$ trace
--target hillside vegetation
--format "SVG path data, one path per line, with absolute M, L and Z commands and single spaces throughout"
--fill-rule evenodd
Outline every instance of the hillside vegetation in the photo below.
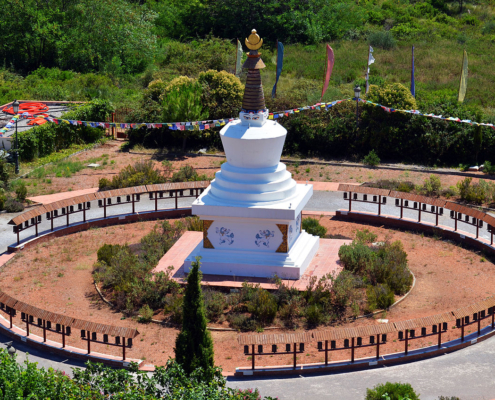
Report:
M 319 102 L 325 66 L 325 44 L 329 42 L 335 52 L 335 65 L 325 101 L 352 97 L 354 84 L 363 85 L 369 44 L 373 45 L 376 62 L 371 66 L 370 82 L 381 87 L 398 82 L 409 88 L 411 68 L 411 45 L 416 47 L 416 107 L 423 111 L 487 122 L 495 122 L 495 105 L 492 91 L 495 86 L 495 20 L 492 3 L 485 1 L 475 2 L 363 0 L 311 0 L 299 1 L 251 0 L 137 1 L 123 0 L 56 0 L 40 3 L 29 0 L 10 4 L 11 12 L 0 16 L 0 66 L 0 104 L 16 98 L 46 100 L 90 100 L 98 98 L 111 101 L 114 107 L 133 110 L 127 121 L 163 122 L 174 114 L 164 112 L 162 103 L 166 100 L 166 86 L 181 75 L 197 80 L 207 91 L 197 94 L 202 101 L 201 118 L 216 118 L 236 116 L 239 106 L 235 101 L 216 107 L 223 96 L 218 84 L 199 76 L 208 70 L 234 72 L 236 37 L 243 41 L 254 27 L 266 41 L 260 53 L 267 66 L 262 72 L 268 108 L 275 111 Z M 482 149 L 472 149 L 472 128 L 468 126 L 442 127 L 442 133 L 437 132 L 436 123 L 422 118 L 410 130 L 424 139 L 429 135 L 435 136 L 435 149 L 446 148 L 418 158 L 417 142 L 407 155 L 400 145 L 392 155 L 370 138 L 343 153 L 348 157 L 367 154 L 371 145 L 382 158 L 403 158 L 428 163 L 446 163 L 471 162 L 471 152 L 479 152 L 481 157 L 491 157 L 491 130 L 485 129 Z M 398 124 L 387 117 L 375 114 L 369 121 L 363 108 L 361 137 L 382 135 Z M 313 129 L 329 128 L 328 116 L 301 116 L 288 117 L 283 123 L 291 130 L 295 125 Z M 465 48 L 469 57 L 469 74 L 467 95 L 464 104 L 456 103 L 462 57 Z M 277 39 L 285 44 L 284 68 L 275 99 L 270 96 L 275 77 L 276 60 L 275 43 Z M 352 106 L 335 111 L 337 116 L 348 115 L 339 122 L 347 140 L 353 137 Z M 304 143 L 289 144 L 290 153 L 321 154 L 321 146 Z M 187 142 L 191 146 L 220 144 L 216 139 L 196 136 L 198 140 Z M 331 125 L 333 130 L 331 141 L 344 140 Z M 148 144 L 161 145 L 164 139 L 153 138 Z M 154 133 L 140 133 L 135 141 L 144 142 L 143 136 Z M 459 150 L 445 157 L 452 145 Z M 240 90 L 233 81 L 226 88 Z M 295 136 L 305 136 L 297 127 Z M 335 156 L 332 152 L 323 152 L 323 156 Z M 411 119 L 399 121 L 409 125 Z M 334 153 L 342 156 L 341 148 Z

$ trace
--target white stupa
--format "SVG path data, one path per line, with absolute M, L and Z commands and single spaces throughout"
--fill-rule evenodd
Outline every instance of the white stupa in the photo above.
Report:
M 258 53 L 262 41 L 254 29 L 245 43 L 250 50 L 244 68 L 249 68 L 240 119 L 229 123 L 219 132 L 227 159 L 211 184 L 192 205 L 192 213 L 199 216 L 203 223 L 203 240 L 186 258 L 184 266 L 186 273 L 197 256 L 201 256 L 201 269 L 204 274 L 270 278 L 276 274 L 282 279 L 299 279 L 318 250 L 320 238 L 307 234 L 301 227 L 301 212 L 313 194 L 313 185 L 297 184 L 280 160 L 287 131 L 279 123 L 268 119 L 259 70 L 265 66 Z

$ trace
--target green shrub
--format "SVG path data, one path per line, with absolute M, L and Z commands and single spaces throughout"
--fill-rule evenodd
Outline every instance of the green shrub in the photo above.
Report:
M 213 119 L 237 116 L 241 108 L 244 91 L 244 86 L 236 76 L 225 71 L 218 72 L 214 70 L 210 70 L 199 74 L 198 82 L 203 86 L 202 102 L 209 111 L 209 119 Z
M 377 237 L 377 235 L 370 231 L 366 228 L 366 229 L 356 231 L 356 233 L 355 240 L 365 244 L 368 243 L 372 243 L 376 241 Z
M 412 400 L 419 400 L 419 396 L 409 384 L 395 383 L 387 382 L 384 384 L 380 384 L 376 385 L 373 389 L 367 389 L 365 400 L 383 400 L 387 398 L 387 396 L 392 400 L 403 400 L 407 399 Z
M 325 319 L 325 317 L 321 308 L 316 304 L 312 304 L 307 306 L 304 310 L 304 315 L 306 319 L 307 323 L 310 327 L 315 327 L 321 324 Z
M 154 315 L 154 313 L 152 309 L 146 304 L 139 310 L 139 314 L 140 316 L 138 322 L 145 323 L 150 323 Z
M 441 183 L 440 178 L 436 175 L 431 174 L 430 177 L 425 179 L 423 184 L 421 188 L 421 192 L 425 194 L 427 196 L 437 196 L 437 198 L 440 194 L 441 187 Z
M 23 182 L 21 182 L 18 186 L 17 184 L 15 191 L 17 200 L 20 202 L 24 202 L 26 200 L 27 194 L 27 188 Z
M 253 318 L 243 314 L 235 313 L 236 314 L 231 314 L 227 316 L 227 320 L 232 328 L 237 329 L 241 331 L 252 331 L 256 330 L 257 326 L 256 322 Z
M 495 173 L 495 165 L 494 165 L 489 161 L 485 161 L 483 165 L 484 166 L 483 171 L 483 172 L 490 175 L 494 175 Z
M 398 186 L 397 187 L 397 191 L 408 193 L 410 193 L 413 189 L 414 191 L 414 184 L 411 182 L 400 182 Z
M 249 302 L 248 306 L 248 310 L 252 315 L 252 317 L 263 325 L 270 323 L 274 320 L 277 312 L 277 303 L 275 297 L 270 293 L 266 290 L 259 287 L 255 292 L 252 298 Z
M 180 170 L 174 173 L 171 178 L 171 182 L 180 182 L 199 181 L 208 180 L 210 179 L 205 176 L 207 175 L 198 175 L 197 171 L 191 166 L 190 165 L 186 165 L 182 167 L 181 166 Z
M 101 262 L 105 262 L 107 265 L 111 265 L 111 262 L 113 257 L 117 252 L 121 250 L 123 246 L 119 245 L 115 245 L 105 244 L 97 250 L 97 260 Z
M 93 272 L 96 280 L 102 282 L 103 287 L 111 291 L 109 295 L 116 309 L 131 315 L 146 304 L 153 310 L 165 307 L 165 303 L 168 299 L 167 295 L 178 290 L 179 285 L 171 277 L 171 270 L 153 275 L 152 271 L 156 266 L 158 262 L 173 244 L 177 241 L 184 229 L 182 221 L 177 221 L 172 226 L 167 220 L 160 225 L 156 225 L 150 233 L 141 239 L 138 254 L 134 254 L 129 245 L 103 245 L 98 252 L 98 260 L 93 267 Z
M 391 31 L 378 31 L 372 33 L 368 36 L 368 40 L 370 44 L 374 47 L 381 48 L 387 50 L 389 50 L 396 47 L 396 42 Z
M 197 216 L 193 216 L 189 217 L 185 217 L 185 226 L 188 231 L 197 231 L 202 232 L 203 230 L 203 221 Z
M 379 165 L 381 160 L 380 159 L 374 150 L 372 150 L 362 159 L 363 164 L 373 167 L 377 166 Z
M 294 326 L 296 319 L 301 315 L 300 307 L 298 299 L 291 299 L 279 309 L 279 316 L 282 321 L 284 321 L 285 325 L 290 328 Z
M 208 320 L 212 321 L 216 321 L 223 313 L 223 312 L 227 307 L 226 299 L 224 294 L 220 292 L 211 290 L 206 290 L 204 293 L 204 300 L 206 312 L 206 316 Z
M 407 254 L 403 248 L 402 242 L 396 241 L 392 243 L 387 242 L 376 250 L 376 257 L 373 258 L 373 262 L 367 270 L 367 275 L 368 281 L 375 285 L 379 283 L 387 284 L 390 289 L 397 295 L 406 293 L 412 285 L 413 277 L 407 267 Z
M 173 292 L 169 294 L 165 297 L 164 308 L 164 314 L 170 314 L 169 318 L 171 322 L 177 325 L 181 325 L 183 316 L 183 296 L 181 292 L 177 291 L 173 291 Z
M 324 237 L 327 231 L 327 229 L 320 224 L 319 220 L 310 217 L 308 218 L 303 219 L 302 224 L 302 229 L 303 229 L 309 234 L 320 237 Z
M 375 286 L 368 286 L 366 293 L 367 293 L 367 298 L 368 308 L 371 312 L 377 309 L 386 309 L 392 305 L 395 301 L 394 292 L 389 288 L 387 284 L 379 284 Z
M 6 197 L 4 194 L 0 194 L 0 212 L 2 209 L 3 211 L 5 207 Z
M 399 83 L 393 83 L 381 87 L 374 85 L 370 85 L 368 94 L 366 95 L 366 99 L 379 104 L 389 107 L 393 107 L 397 109 L 403 109 L 407 110 L 416 109 L 417 107 L 415 98 L 411 95 L 410 89 Z
M 118 175 L 113 177 L 111 181 L 107 179 L 103 178 L 99 180 L 99 190 L 102 191 L 137 186 L 164 183 L 167 179 L 157 170 L 155 170 L 153 162 L 149 160 L 147 161 L 138 161 L 133 165 L 129 165 L 120 171 Z
M 10 197 L 8 197 L 5 202 L 4 207 L 7 213 L 15 213 L 20 212 L 24 210 L 24 208 L 23 204 L 17 201 Z
M 488 201 L 491 201 L 495 192 L 495 184 L 491 182 L 487 182 L 481 179 L 480 178 L 479 182 L 471 185 L 472 178 L 468 177 L 463 180 L 458 182 L 456 184 L 461 200 L 472 203 L 478 204 L 482 204 Z
M 363 243 L 355 240 L 351 244 L 347 245 L 345 244 L 340 247 L 339 252 L 339 258 L 343 265 L 345 269 L 350 271 L 355 274 L 363 274 L 367 267 L 372 264 L 373 260 L 375 256 L 374 252 L 367 246 Z

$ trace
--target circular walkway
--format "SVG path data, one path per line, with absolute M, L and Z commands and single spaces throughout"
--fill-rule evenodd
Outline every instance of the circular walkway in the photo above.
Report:
M 437 400 L 439 396 L 456 396 L 463 400 L 489 400 L 495 398 L 495 380 L 492 375 L 495 370 L 495 337 L 483 342 L 451 354 L 413 363 L 371 370 L 326 375 L 272 379 L 228 379 L 228 386 L 242 388 L 258 388 L 262 396 L 277 397 L 281 400 L 292 399 L 322 399 L 349 400 L 364 399 L 366 389 L 387 381 L 410 383 L 419 394 L 422 400 Z M 15 343 L 19 361 L 26 359 L 26 354 L 30 353 L 28 360 L 38 362 L 39 367 L 51 367 L 71 373 L 71 367 L 82 367 L 83 364 L 73 360 L 65 360 L 40 351 L 30 349 L 22 344 Z M 347 208 L 348 202 L 343 200 L 341 192 L 322 190 L 315 190 L 314 195 L 306 207 L 306 211 L 333 211 Z M 8 245 L 15 241 L 15 236 L 7 222 L 15 215 L 9 214 L 0 214 L 0 254 L 6 250 Z M 352 207 L 359 211 L 375 211 L 376 205 L 362 203 Z M 393 215 L 398 214 L 398 210 L 391 203 L 382 212 Z M 446 215 L 442 219 L 441 224 L 448 226 L 454 225 Z M 5 348 L 5 343 L 10 341 L 4 336 L 0 335 L 0 346 Z M 179 207 L 190 206 L 192 199 L 184 199 L 188 204 L 181 203 Z M 115 213 L 128 211 L 116 207 Z

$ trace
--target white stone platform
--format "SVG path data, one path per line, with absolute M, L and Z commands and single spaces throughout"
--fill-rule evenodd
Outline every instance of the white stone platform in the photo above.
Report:
M 204 274 L 237 276 L 242 277 L 248 277 L 271 278 L 275 275 L 282 279 L 298 280 L 302 276 L 316 254 L 319 247 L 319 238 L 308 234 L 304 230 L 292 246 L 288 253 L 280 253 L 250 250 L 220 250 L 204 248 L 202 240 L 184 261 L 184 272 L 188 273 L 192 263 L 197 257 L 201 257 L 201 269 Z

